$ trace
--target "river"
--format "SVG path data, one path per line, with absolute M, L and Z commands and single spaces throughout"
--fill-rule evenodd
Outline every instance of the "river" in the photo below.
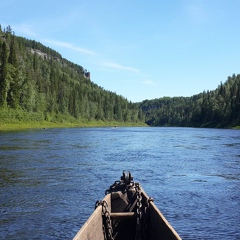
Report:
M 140 183 L 149 196 L 153 197 L 155 203 L 167 219 L 183 239 L 221 239 L 228 240 L 240 239 L 240 130 L 178 128 L 120 127 L 118 128 L 78 128 L 56 129 L 39 129 L 15 132 L 0 132 L 0 239 L 72 239 L 77 232 L 93 211 L 96 200 L 103 198 L 105 191 L 115 180 L 119 180 L 123 170 L 131 171 L 135 181 Z

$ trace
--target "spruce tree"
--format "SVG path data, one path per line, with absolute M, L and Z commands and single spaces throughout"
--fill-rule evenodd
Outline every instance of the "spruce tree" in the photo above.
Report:
M 7 107 L 7 93 L 9 89 L 8 74 L 8 65 L 7 67 L 8 56 L 7 45 L 5 41 L 3 41 L 1 52 L 1 58 L 0 75 L 0 107 Z
M 13 35 L 11 36 L 10 51 L 8 59 L 8 63 L 11 65 L 9 66 L 11 71 L 10 70 L 11 77 L 10 88 L 8 93 L 7 100 L 8 103 L 11 108 L 17 108 L 17 107 L 19 103 L 19 96 L 20 92 L 19 85 L 19 76 L 17 62 L 17 57 L 15 43 L 15 36 Z

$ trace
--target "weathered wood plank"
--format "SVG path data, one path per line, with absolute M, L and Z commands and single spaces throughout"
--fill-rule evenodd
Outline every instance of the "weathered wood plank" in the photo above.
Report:
M 73 239 L 74 240 L 104 240 L 103 230 L 102 213 L 102 206 L 98 206 L 89 218 L 76 235 Z M 105 196 L 104 200 L 107 201 L 110 210 L 111 203 L 110 205 L 111 201 L 110 194 L 109 194 Z
M 151 240 L 156 240 L 154 239 L 163 240 L 167 240 L 165 239 L 172 240 L 181 240 L 181 238 L 173 228 L 161 212 L 151 200 L 149 207 L 148 227 L 148 232 L 149 234 L 148 239 Z M 142 188 L 142 190 L 143 198 L 147 199 L 149 197 L 148 196 Z
M 119 213 L 110 213 L 110 218 L 113 219 L 117 220 L 126 219 L 137 218 L 137 213 L 135 212 L 121 212 Z
M 113 196 L 114 196 L 112 201 L 111 197 L 111 193 L 106 195 L 104 199 L 108 204 L 108 209 L 110 213 L 110 216 L 113 222 L 114 233 L 117 239 L 121 240 L 123 239 L 127 239 L 131 240 L 135 238 L 136 222 L 137 213 L 132 211 L 136 203 L 136 200 L 133 205 L 130 212 L 120 212 L 123 210 L 122 205 L 127 203 L 124 195 L 120 192 L 116 194 L 116 191 Z M 166 219 L 161 212 L 152 201 L 149 204 L 149 211 L 147 225 L 147 240 L 181 240 L 181 238 Z M 93 213 L 77 234 L 74 238 L 74 240 L 104 240 L 103 228 L 102 215 L 102 206 L 99 206 Z M 146 202 L 149 197 L 141 187 L 142 201 L 144 207 Z M 112 204 L 116 207 L 113 208 L 114 212 L 111 212 Z

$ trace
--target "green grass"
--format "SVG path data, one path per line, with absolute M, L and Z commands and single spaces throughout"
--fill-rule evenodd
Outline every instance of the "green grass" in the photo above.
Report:
M 131 127 L 129 126 L 147 126 L 146 124 L 142 123 L 135 123 L 115 122 L 108 122 L 98 121 L 78 122 L 73 122 L 75 123 L 69 122 L 50 122 L 44 121 L 42 122 L 25 122 L 5 123 L 1 123 L 0 126 L 0 131 L 18 131 L 30 129 L 47 128 L 64 128 L 85 127 L 112 127 L 116 126 L 120 127 L 125 126 Z
M 28 112 L 21 109 L 11 109 L 8 108 L 4 109 L 0 109 L 0 131 L 11 131 L 31 129 L 42 128 L 59 128 L 82 127 L 99 127 L 124 126 L 148 126 L 144 123 L 129 123 L 112 121 L 98 121 L 94 120 L 90 121 L 86 119 L 77 120 L 73 117 L 69 115 L 57 114 L 51 114 L 43 115 L 42 113 Z

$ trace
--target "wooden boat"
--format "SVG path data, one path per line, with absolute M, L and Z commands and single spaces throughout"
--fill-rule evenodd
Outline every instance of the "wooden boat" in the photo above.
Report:
M 79 231 L 74 238 L 74 240 L 171 240 L 180 240 L 180 237 L 153 202 L 153 199 L 149 197 L 141 187 L 139 183 L 134 183 L 130 172 L 123 171 L 123 175 L 120 181 L 116 181 L 106 192 L 105 198 L 101 201 L 97 201 L 95 210 Z

